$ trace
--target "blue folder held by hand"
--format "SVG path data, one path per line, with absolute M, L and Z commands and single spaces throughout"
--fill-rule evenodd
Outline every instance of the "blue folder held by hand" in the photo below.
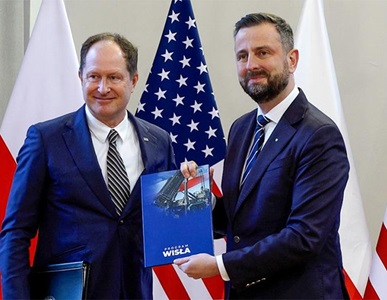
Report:
M 33 268 L 32 270 L 30 283 L 31 289 L 31 299 L 53 299 L 60 300 L 69 299 L 76 300 L 87 299 L 87 287 L 90 265 L 83 261 L 78 262 L 74 262 L 50 265 L 44 268 Z

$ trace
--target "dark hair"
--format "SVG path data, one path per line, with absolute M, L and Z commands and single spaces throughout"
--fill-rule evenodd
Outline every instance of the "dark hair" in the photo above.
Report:
M 85 63 L 86 56 L 91 47 L 96 43 L 100 41 L 110 40 L 115 42 L 121 49 L 123 51 L 124 57 L 126 61 L 127 69 L 129 73 L 131 78 L 137 73 L 138 50 L 134 45 L 123 36 L 119 34 L 106 32 L 107 33 L 102 33 L 94 35 L 88 38 L 82 45 L 80 53 L 80 65 L 79 70 L 82 74 Z
M 275 15 L 266 13 L 253 13 L 247 15 L 239 20 L 235 25 L 234 32 L 234 39 L 240 29 L 254 26 L 259 25 L 265 23 L 269 23 L 274 24 L 276 29 L 280 36 L 282 45 L 286 52 L 291 51 L 294 47 L 294 41 L 292 28 L 290 26 L 284 19 Z

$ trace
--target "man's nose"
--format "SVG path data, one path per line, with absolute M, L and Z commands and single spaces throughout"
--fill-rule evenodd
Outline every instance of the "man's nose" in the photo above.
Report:
M 107 94 L 110 90 L 110 86 L 108 80 L 105 78 L 101 78 L 100 83 L 99 81 L 98 91 L 102 94 Z
M 249 55 L 247 62 L 246 67 L 248 70 L 255 70 L 260 68 L 260 62 L 258 58 L 253 55 Z

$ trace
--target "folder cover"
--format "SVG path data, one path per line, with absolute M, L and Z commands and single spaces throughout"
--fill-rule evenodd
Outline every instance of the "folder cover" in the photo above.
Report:
M 213 254 L 212 208 L 211 197 L 211 187 L 209 175 L 209 165 L 204 165 L 197 168 L 197 176 L 186 180 L 179 170 L 169 171 L 145 175 L 141 176 L 143 223 L 144 255 L 144 263 L 145 267 L 169 264 L 175 259 L 199 253 L 204 253 Z
M 83 261 L 74 262 L 48 265 L 46 268 L 32 268 L 30 285 L 31 287 L 31 299 L 54 299 L 58 300 L 63 299 L 69 299 L 76 300 L 87 299 L 87 287 L 90 265 Z

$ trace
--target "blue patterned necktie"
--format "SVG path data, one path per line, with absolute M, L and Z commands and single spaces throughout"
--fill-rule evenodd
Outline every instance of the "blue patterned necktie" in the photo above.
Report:
M 130 195 L 130 185 L 129 180 L 122 158 L 117 150 L 116 145 L 116 141 L 118 137 L 118 133 L 113 128 L 108 135 L 109 147 L 107 155 L 107 166 L 108 188 L 113 202 L 116 208 L 117 212 L 120 216 L 122 212 Z
M 271 120 L 262 115 L 258 115 L 257 122 L 255 130 L 253 144 L 248 155 L 248 158 L 246 162 L 245 169 L 245 170 L 243 174 L 241 182 L 241 186 L 243 185 L 252 168 L 257 156 L 263 145 L 264 139 L 264 128 L 270 121 Z

